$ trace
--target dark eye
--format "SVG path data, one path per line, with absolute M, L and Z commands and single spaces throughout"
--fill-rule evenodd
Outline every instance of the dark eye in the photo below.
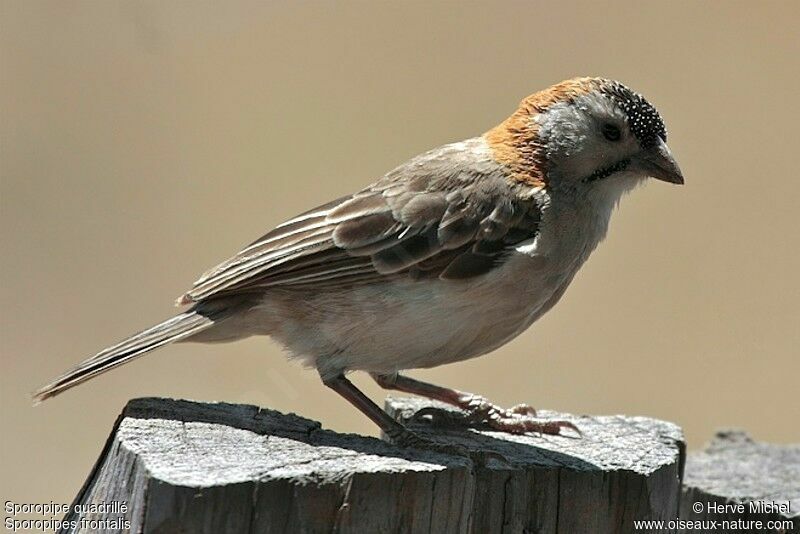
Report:
M 616 141 L 620 140 L 621 136 L 621 132 L 619 128 L 615 125 L 610 123 L 605 123 L 602 127 L 602 131 L 603 135 L 607 140 L 612 141 Z

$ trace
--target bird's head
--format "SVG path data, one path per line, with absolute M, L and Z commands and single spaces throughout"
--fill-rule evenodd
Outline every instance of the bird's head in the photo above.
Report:
M 524 99 L 517 110 L 505 121 L 484 135 L 496 159 L 508 167 L 514 179 L 532 185 L 583 192 L 608 190 L 618 192 L 628 190 L 648 176 L 675 184 L 683 184 L 683 176 L 666 143 L 666 129 L 656 109 L 645 99 L 619 82 L 600 78 L 577 78 L 562 82 Z

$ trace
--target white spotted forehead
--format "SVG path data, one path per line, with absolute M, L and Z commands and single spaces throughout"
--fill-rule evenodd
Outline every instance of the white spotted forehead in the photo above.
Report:
M 570 138 L 574 141 L 583 134 L 598 127 L 601 121 L 613 121 L 627 126 L 642 146 L 648 145 L 657 137 L 665 138 L 665 131 L 658 115 L 652 106 L 646 106 L 646 113 L 640 113 L 637 107 L 632 115 L 626 110 L 619 99 L 600 91 L 593 91 L 553 105 L 547 111 L 532 118 L 539 128 L 539 134 L 542 139 L 552 139 L 554 134 L 561 138 L 561 142 L 569 143 Z

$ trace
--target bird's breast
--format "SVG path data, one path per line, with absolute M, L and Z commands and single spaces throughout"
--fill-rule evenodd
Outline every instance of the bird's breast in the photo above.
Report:
M 586 258 L 601 237 L 590 221 L 551 212 L 545 218 L 536 238 L 517 245 L 502 263 L 484 275 L 464 280 L 416 279 L 409 277 L 388 277 L 380 282 L 355 287 L 345 291 L 328 291 L 298 294 L 290 290 L 283 299 L 277 291 L 268 296 L 262 309 L 281 316 L 269 333 L 295 354 L 305 359 L 326 375 L 349 370 L 363 370 L 383 373 L 412 368 L 431 367 L 483 355 L 503 345 L 525 330 L 557 302 Z

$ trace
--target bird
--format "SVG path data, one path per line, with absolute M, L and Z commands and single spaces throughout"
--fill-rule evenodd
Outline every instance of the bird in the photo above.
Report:
M 227 342 L 257 335 L 271 336 L 294 358 L 318 372 L 323 384 L 344 398 L 380 427 L 386 437 L 399 445 L 416 446 L 426 440 L 390 416 L 351 382 L 347 375 L 355 371 L 367 372 L 382 388 L 424 396 L 459 408 L 468 420 L 501 432 L 561 434 L 577 429 L 572 422 L 540 418 L 533 408 L 523 404 L 507 409 L 494 405 L 484 397 L 410 378 L 404 371 L 438 366 L 486 355 L 517 337 L 557 303 L 586 259 L 606 236 L 611 215 L 623 195 L 650 178 L 673 184 L 684 184 L 684 177 L 668 146 L 666 128 L 656 108 L 641 95 L 617 80 L 595 77 L 568 79 L 524 98 L 510 116 L 481 135 L 435 148 L 408 160 L 364 188 L 290 218 L 203 275 L 175 303 L 187 309 L 88 358 L 32 395 L 37 403 L 172 342 Z

